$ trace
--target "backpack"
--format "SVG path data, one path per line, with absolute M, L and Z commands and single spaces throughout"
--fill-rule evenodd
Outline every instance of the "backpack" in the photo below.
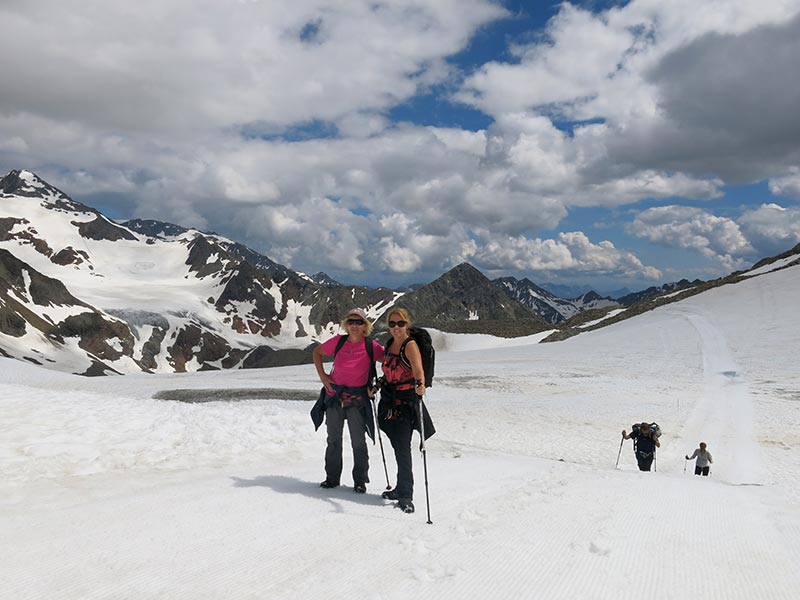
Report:
M 657 423 L 653 422 L 654 423 L 649 423 L 650 429 L 652 433 L 654 433 L 656 438 L 660 437 L 662 433 L 660 427 Z M 641 428 L 641 423 L 634 423 L 631 427 L 631 435 L 635 432 L 639 432 Z M 635 442 L 637 441 L 635 438 Z
M 430 334 L 425 328 L 411 326 L 409 329 L 409 337 L 403 343 L 400 348 L 399 354 L 402 361 L 409 369 L 411 366 L 405 354 L 405 347 L 408 342 L 413 339 L 418 345 L 420 352 L 422 364 L 425 376 L 425 387 L 431 387 L 434 374 L 435 358 L 435 352 Z M 392 341 L 391 338 L 387 343 L 386 348 L 390 345 Z
M 372 338 L 365 336 L 364 340 L 365 344 L 365 348 L 370 361 L 370 368 L 368 378 L 366 385 L 368 388 L 373 386 L 375 381 L 377 378 L 377 373 L 375 365 L 373 344 L 372 343 Z M 348 335 L 341 335 L 338 341 L 333 354 L 334 359 L 344 345 L 348 338 Z
M 661 436 L 662 433 L 660 427 L 657 423 L 654 422 L 649 424 L 651 432 L 653 432 L 657 438 Z M 631 433 L 641 430 L 641 423 L 636 423 L 631 426 Z

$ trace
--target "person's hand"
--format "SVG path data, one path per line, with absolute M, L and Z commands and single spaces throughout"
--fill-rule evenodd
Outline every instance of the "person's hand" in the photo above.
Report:
M 415 393 L 420 396 L 424 396 L 426 392 L 426 388 L 424 382 L 419 382 L 419 381 L 415 383 Z
M 333 394 L 334 392 L 332 385 L 331 379 L 329 374 L 323 373 L 320 377 L 321 382 L 326 389 L 329 394 Z
M 686 460 L 689 460 L 690 458 L 687 454 L 685 457 Z
M 622 437 L 626 437 L 626 430 L 623 429 L 622 432 Z

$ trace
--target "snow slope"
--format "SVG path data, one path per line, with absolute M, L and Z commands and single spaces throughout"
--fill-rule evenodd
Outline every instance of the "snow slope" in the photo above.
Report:
M 386 485 L 379 446 L 371 446 L 372 482 L 366 495 L 356 495 L 346 486 L 322 491 L 324 432 L 313 432 L 306 402 L 279 400 L 223 401 L 231 388 L 317 389 L 313 366 L 242 371 L 84 379 L 2 359 L 0 416 L 0 597 L 17 599 L 416 598 L 454 599 L 559 598 L 796 598 L 800 580 L 795 566 L 800 558 L 800 440 L 797 297 L 800 293 L 800 267 L 795 266 L 710 291 L 605 328 L 552 344 L 505 345 L 475 336 L 444 337 L 437 358 L 437 378 L 426 399 L 439 431 L 426 445 L 432 525 L 427 525 L 422 457 L 414 452 L 417 514 L 405 515 L 378 496 Z M 658 421 L 664 432 L 654 474 L 637 472 L 630 441 L 620 446 L 620 431 L 643 419 Z M 197 404 L 152 400 L 153 394 L 166 389 L 219 389 L 220 402 Z M 683 457 L 705 440 L 715 459 L 710 478 L 695 477 Z M 394 481 L 390 446 L 384 438 L 389 474 Z M 352 462 L 345 452 L 345 483 Z

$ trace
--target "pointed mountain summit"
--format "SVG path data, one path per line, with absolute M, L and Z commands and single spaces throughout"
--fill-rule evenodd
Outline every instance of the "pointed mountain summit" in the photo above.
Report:
M 0 195 L 9 195 L 24 197 L 48 199 L 53 198 L 69 200 L 68 196 L 53 186 L 44 181 L 32 172 L 23 170 L 12 170 L 0 180 Z
M 476 268 L 468 263 L 461 263 L 432 282 L 402 297 L 398 304 L 409 310 L 415 323 L 450 332 L 465 333 L 483 333 L 507 337 L 526 335 L 552 328 L 541 316 L 504 293 Z

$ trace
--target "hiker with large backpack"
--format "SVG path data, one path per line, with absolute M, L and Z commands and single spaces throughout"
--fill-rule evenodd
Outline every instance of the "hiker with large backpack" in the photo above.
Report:
M 363 309 L 355 308 L 347 312 L 341 324 L 347 334 L 333 337 L 314 349 L 313 358 L 319 378 L 323 385 L 319 398 L 311 412 L 312 419 L 316 427 L 320 426 L 324 417 L 327 430 L 327 443 L 325 455 L 326 479 L 319 484 L 323 488 L 334 488 L 340 485 L 343 463 L 343 427 L 346 419 L 354 457 L 352 474 L 355 493 L 365 493 L 368 481 L 369 456 L 365 433 L 374 440 L 374 422 L 370 404 L 376 374 L 375 361 L 383 360 L 384 348 L 369 336 L 372 326 Z M 334 356 L 333 368 L 330 374 L 325 371 L 322 359 L 326 356 Z
M 634 439 L 634 450 L 638 465 L 640 471 L 650 471 L 655 456 L 656 448 L 660 446 L 659 438 L 660 434 L 660 429 L 657 425 L 645 422 L 633 424 L 631 433 L 627 435 L 626 430 L 621 431 L 623 440 Z
M 425 440 L 436 432 L 422 399 L 433 375 L 432 368 L 430 338 L 426 331 L 411 327 L 411 318 L 404 308 L 394 308 L 387 314 L 387 324 L 391 337 L 386 345 L 382 364 L 383 376 L 380 380 L 381 397 L 378 408 L 378 427 L 387 434 L 394 451 L 397 467 L 397 487 L 382 494 L 384 499 L 397 501 L 397 506 L 407 513 L 414 513 L 413 494 L 414 481 L 412 467 L 411 439 L 414 430 L 420 431 L 423 446 Z M 423 349 L 429 364 L 427 373 L 423 361 Z M 420 344 L 425 344 L 424 350 Z

